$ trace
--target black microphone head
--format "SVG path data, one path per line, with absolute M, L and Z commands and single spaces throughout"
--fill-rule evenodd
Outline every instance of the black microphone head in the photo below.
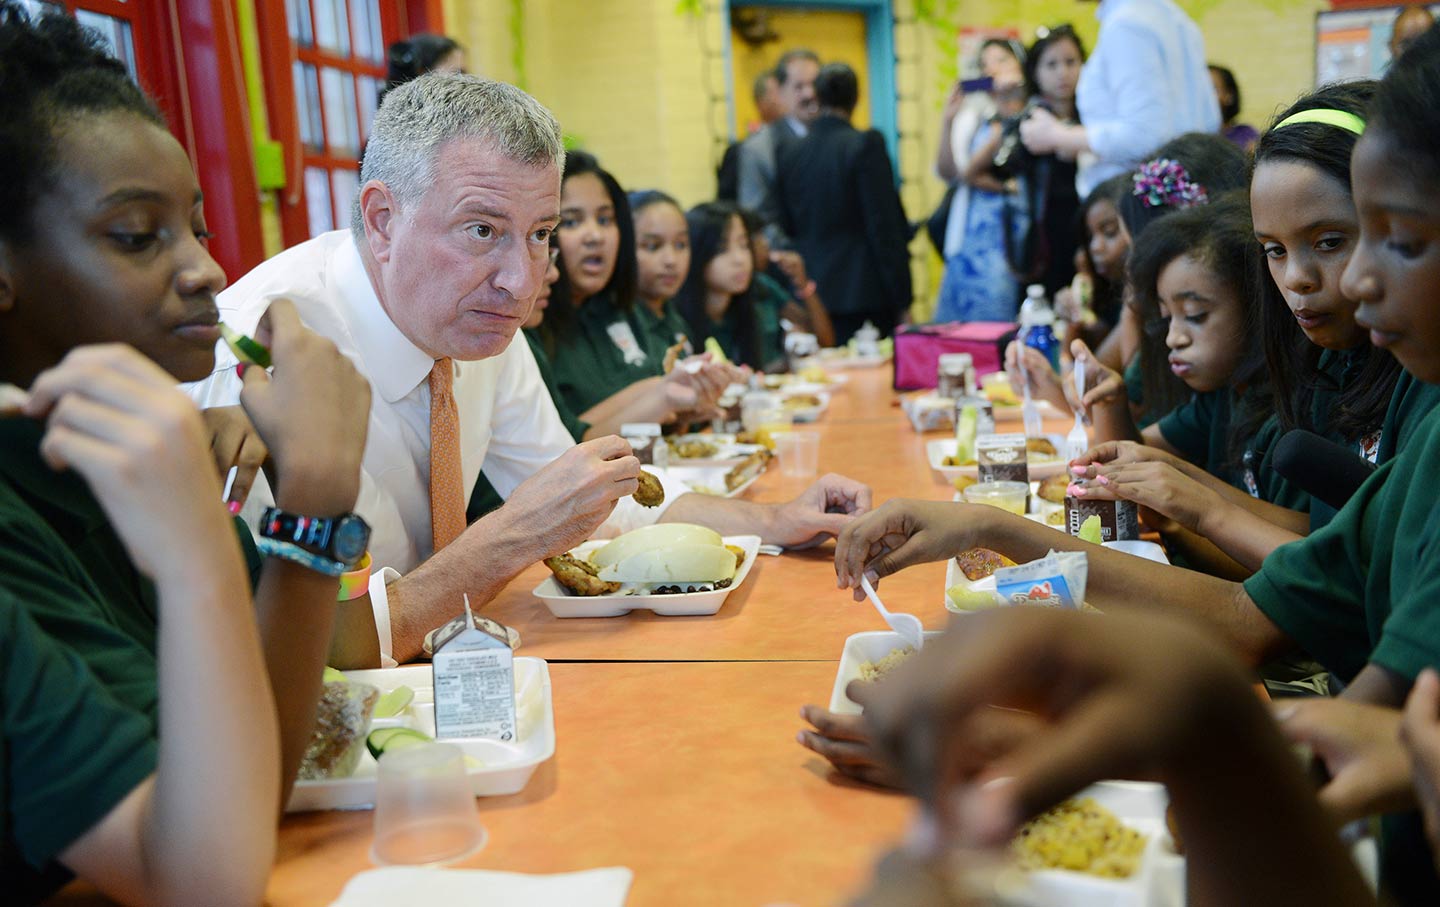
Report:
M 1272 462 L 1276 472 L 1313 497 L 1337 509 L 1341 508 L 1375 470 L 1375 466 L 1351 448 L 1302 429 L 1295 429 L 1286 433 L 1275 445 Z

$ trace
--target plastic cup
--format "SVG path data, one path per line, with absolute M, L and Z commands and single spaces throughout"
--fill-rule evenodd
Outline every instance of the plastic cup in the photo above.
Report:
M 463 752 L 453 744 L 437 743 L 421 744 L 384 753 L 379 760 L 375 809 L 375 837 L 371 852 L 372 861 L 380 865 L 446 865 L 473 855 L 485 845 L 488 834 L 481 823 L 465 771 Z
M 785 431 L 775 433 L 776 450 L 780 461 L 781 474 L 788 477 L 807 478 L 817 475 L 820 443 L 820 433 L 811 431 Z
M 1002 482 L 983 482 L 966 487 L 962 492 L 964 500 L 968 503 L 989 505 L 1021 516 L 1025 515 L 1027 499 L 1030 489 L 1028 483 L 1000 481 Z

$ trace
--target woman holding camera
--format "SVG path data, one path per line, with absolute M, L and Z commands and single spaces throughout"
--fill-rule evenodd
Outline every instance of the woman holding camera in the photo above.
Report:
M 1005 210 L 1014 204 L 1013 188 L 993 172 L 993 161 L 1004 134 L 1003 123 L 1018 116 L 1025 107 L 1026 93 L 1020 45 L 993 39 L 982 46 L 982 61 L 992 85 L 987 100 L 993 103 L 993 113 L 968 137 L 947 129 L 936 166 L 942 177 L 959 180 L 949 216 L 944 247 L 946 265 L 935 313 L 934 321 L 1006 321 L 1014 319 L 1019 298 L 1019 284 L 1006 258 L 1007 224 L 1022 231 L 1027 226 Z

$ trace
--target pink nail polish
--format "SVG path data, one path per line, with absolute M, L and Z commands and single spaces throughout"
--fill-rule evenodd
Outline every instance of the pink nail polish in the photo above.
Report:
M 247 366 L 247 364 L 243 362 L 238 362 L 235 368 L 236 373 L 239 378 L 243 380 L 244 373 Z
M 239 515 L 242 509 L 242 503 L 238 501 L 231 501 L 227 503 L 227 510 L 233 515 Z

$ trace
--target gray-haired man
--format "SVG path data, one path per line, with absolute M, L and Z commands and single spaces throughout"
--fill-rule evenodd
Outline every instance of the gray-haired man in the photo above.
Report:
M 525 341 L 512 342 L 538 294 L 548 265 L 550 235 L 558 223 L 562 150 L 559 125 L 535 100 L 512 86 L 462 74 L 431 74 L 391 91 L 374 121 L 351 229 L 322 235 L 262 264 L 218 297 L 222 316 L 232 327 L 248 331 L 274 297 L 291 298 L 308 326 L 331 339 L 371 382 L 373 393 L 358 512 L 371 523 L 374 571 L 369 585 L 376 635 L 342 644 L 351 653 L 372 649 L 377 634 L 382 659 L 412 660 L 426 632 L 457 614 L 463 592 L 477 605 L 490 599 L 521 570 L 594 534 L 622 531 L 657 518 L 626 497 L 637 487 L 638 464 L 624 440 L 609 437 L 574 445 L 561 423 Z M 838 533 L 854 514 L 870 508 L 870 491 L 856 482 L 828 475 L 787 505 L 757 505 L 670 490 L 660 519 L 704 523 L 723 533 L 756 532 L 772 543 L 799 546 Z M 203 406 L 229 406 L 239 398 L 233 356 L 222 350 L 215 374 L 193 390 Z M 507 503 L 466 529 L 463 522 L 464 501 L 482 469 Z M 258 482 L 249 510 L 269 496 Z

